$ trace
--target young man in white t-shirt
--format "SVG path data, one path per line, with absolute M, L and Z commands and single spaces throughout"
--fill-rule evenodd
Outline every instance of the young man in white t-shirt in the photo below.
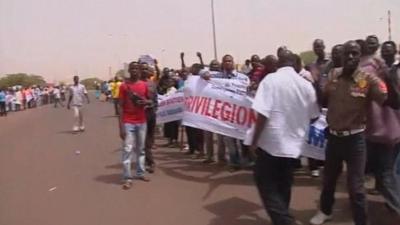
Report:
M 73 131 L 76 132 L 80 131 L 84 131 L 85 129 L 83 121 L 83 109 L 82 111 L 84 98 L 88 99 L 87 100 L 88 105 L 90 102 L 87 91 L 84 85 L 83 85 L 79 83 L 79 79 L 78 75 L 73 77 L 74 83 L 75 84 L 70 87 L 70 93 L 68 102 L 67 107 L 67 109 L 70 109 L 71 101 L 74 111 L 74 113 L 75 123 L 73 127 Z

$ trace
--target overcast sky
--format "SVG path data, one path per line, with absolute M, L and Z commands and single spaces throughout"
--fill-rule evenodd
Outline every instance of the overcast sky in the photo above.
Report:
M 175 67 L 179 67 L 179 52 L 184 51 L 187 56 L 187 64 L 195 62 L 195 53 L 201 50 L 207 63 L 212 59 L 213 54 L 210 0 L 0 0 L 0 74 L 23 72 L 42 75 L 51 82 L 69 79 L 75 72 L 84 77 L 93 76 L 107 78 L 109 65 L 114 73 L 125 62 L 135 60 L 140 54 L 150 54 L 158 58 L 162 65 Z M 383 41 L 388 38 L 387 23 L 387 9 L 392 11 L 392 39 L 400 43 L 400 0 L 215 0 L 218 54 L 220 58 L 225 53 L 232 54 L 238 63 L 255 53 L 264 56 L 275 52 L 278 46 L 285 45 L 295 51 L 309 50 L 315 37 L 324 39 L 328 47 L 349 39 L 362 38 L 370 34 L 377 34 Z

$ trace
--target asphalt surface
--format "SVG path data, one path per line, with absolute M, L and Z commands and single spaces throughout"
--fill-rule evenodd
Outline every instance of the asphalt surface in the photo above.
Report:
M 270 224 L 269 219 L 263 208 L 254 184 L 251 171 L 242 171 L 230 173 L 221 165 L 205 165 L 199 160 L 195 160 L 185 155 L 178 149 L 158 147 L 154 152 L 157 162 L 156 173 L 148 175 L 152 182 L 147 183 L 135 180 L 130 190 L 122 190 L 121 185 L 121 142 L 118 136 L 117 125 L 117 118 L 113 116 L 112 104 L 92 100 L 91 104 L 85 106 L 86 133 L 72 134 L 73 112 L 62 108 L 47 106 L 12 114 L 7 117 L 0 117 L 0 225 L 116 225 L 120 224 L 149 225 L 265 225 Z M 321 179 L 310 179 L 304 171 L 299 171 L 296 176 L 291 206 L 293 214 L 301 223 L 306 224 L 317 208 Z M 352 225 L 349 205 L 345 188 L 345 180 L 342 176 L 339 184 L 334 212 L 334 220 L 326 224 L 337 225 Z M 372 225 L 400 225 L 383 205 L 381 197 L 369 196 L 369 214 Z M 156 144 L 164 144 L 165 140 L 158 138 Z

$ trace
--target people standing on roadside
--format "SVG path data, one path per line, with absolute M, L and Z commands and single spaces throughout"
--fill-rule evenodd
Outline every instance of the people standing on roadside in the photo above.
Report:
M 64 84 L 63 84 L 59 86 L 61 98 L 61 102 L 67 101 L 66 100 L 66 95 L 65 91 L 66 93 L 66 88 Z
M 101 90 L 100 90 L 101 88 L 100 84 L 96 82 L 95 87 L 95 95 L 96 99 L 100 99 Z
M 17 87 L 15 93 L 15 111 L 20 111 L 22 110 L 23 96 L 21 90 L 21 88 Z
M 119 115 L 119 106 L 118 108 L 119 100 L 119 90 L 122 83 L 119 77 L 115 76 L 113 81 L 110 84 L 111 91 L 111 95 L 114 107 L 115 113 L 115 115 Z
M 74 84 L 70 87 L 69 93 L 69 97 L 67 105 L 67 109 L 69 110 L 72 102 L 72 105 L 74 113 L 74 120 L 75 120 L 73 128 L 73 132 L 77 132 L 79 131 L 83 132 L 85 130 L 84 121 L 83 111 L 84 99 L 86 98 L 88 105 L 90 102 L 87 90 L 86 90 L 85 86 L 79 83 L 79 77 L 74 75 L 73 80 Z
M 15 111 L 15 107 L 14 103 L 15 101 L 14 90 L 13 92 L 12 88 L 9 88 L 6 92 L 6 101 L 7 111 L 10 112 Z
M 314 53 L 318 58 L 310 65 L 308 65 L 309 68 L 314 81 L 318 87 L 319 90 L 323 90 L 328 80 L 328 76 L 330 61 L 325 51 L 325 45 L 323 39 L 316 39 L 313 43 L 313 49 Z M 319 177 L 320 175 L 319 167 L 323 166 L 323 161 L 310 158 L 308 158 L 308 166 L 312 177 Z
M 222 59 L 222 71 L 217 73 L 206 73 L 202 75 L 203 79 L 208 80 L 211 78 L 234 79 L 243 82 L 246 86 L 250 86 L 250 81 L 247 75 L 240 73 L 235 70 L 233 57 L 230 55 L 225 55 Z M 223 138 L 225 146 L 228 150 L 229 154 L 229 168 L 230 172 L 234 172 L 241 169 L 242 165 L 241 166 L 240 147 L 240 142 L 236 139 L 228 136 L 224 136 Z
M 64 106 L 61 100 L 61 92 L 59 86 L 55 86 L 54 90 L 53 88 L 54 100 L 54 109 L 55 107 L 56 109 L 58 104 L 62 106 L 60 107 L 64 107 Z
M 145 163 L 147 167 L 147 171 L 150 173 L 154 173 L 155 169 L 155 161 L 153 156 L 152 149 L 154 142 L 156 126 L 156 113 L 158 104 L 157 100 L 157 87 L 154 81 L 151 80 L 152 75 L 153 75 L 148 64 L 145 62 L 140 62 L 140 80 L 146 83 L 148 91 L 148 96 L 151 103 L 145 107 L 146 116 L 147 124 L 145 143 Z
M 205 157 L 207 157 L 203 161 L 203 163 L 210 164 L 208 163 L 213 163 L 215 162 L 214 157 L 214 135 L 212 132 L 203 130 L 205 131 L 202 131 L 203 135 L 203 148 L 205 148 L 206 153 Z M 202 54 L 199 52 L 197 52 L 197 56 L 203 69 L 199 72 L 199 74 L 204 73 L 208 71 L 215 72 L 221 71 L 221 66 L 217 59 L 212 60 L 208 66 L 207 67 L 205 66 L 202 58 Z M 223 163 L 226 161 L 225 156 L 225 147 L 224 147 L 222 135 L 217 135 L 218 157 L 218 161 Z
M 395 43 L 391 41 L 387 41 L 382 44 L 381 51 L 381 56 L 384 60 L 388 69 L 387 73 L 376 74 L 383 80 L 388 80 L 387 85 L 396 91 L 393 104 L 381 106 L 374 102 L 370 103 L 367 118 L 366 132 L 368 153 L 369 157 L 368 160 L 372 162 L 373 168 L 372 172 L 375 176 L 376 186 L 374 190 L 369 190 L 369 194 L 374 194 L 381 193 L 390 209 L 395 210 L 400 216 L 400 192 L 399 187 L 400 183 L 395 179 L 394 172 L 394 166 L 395 160 L 400 150 L 400 92 L 400 63 L 396 59 L 397 47 Z
M 0 116 L 7 116 L 6 105 L 6 94 L 4 90 L 2 89 L 0 89 Z
M 245 64 L 241 67 L 240 72 L 244 74 L 248 74 L 251 70 L 252 69 L 251 66 L 251 61 L 248 59 L 246 59 L 245 62 Z
M 200 129 L 192 127 L 186 126 L 185 127 L 185 131 L 186 131 L 189 148 L 189 149 L 185 154 L 189 155 L 193 155 L 197 150 L 198 154 L 194 156 L 194 158 L 199 159 L 200 159 L 204 158 L 205 154 L 204 153 L 204 138 L 203 131 Z M 204 66 L 198 63 L 194 63 L 190 68 L 190 72 L 189 76 L 199 76 L 202 69 L 204 69 Z M 183 51 L 180 55 L 182 70 L 183 70 L 187 69 L 185 63 L 184 59 L 184 55 Z

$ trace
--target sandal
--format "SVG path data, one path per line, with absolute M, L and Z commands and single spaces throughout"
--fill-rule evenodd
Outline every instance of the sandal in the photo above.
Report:
M 150 179 L 144 176 L 141 176 L 136 179 L 146 182 L 150 182 Z
M 132 185 L 132 181 L 130 180 L 126 180 L 123 185 L 123 189 L 126 190 L 130 189 Z

